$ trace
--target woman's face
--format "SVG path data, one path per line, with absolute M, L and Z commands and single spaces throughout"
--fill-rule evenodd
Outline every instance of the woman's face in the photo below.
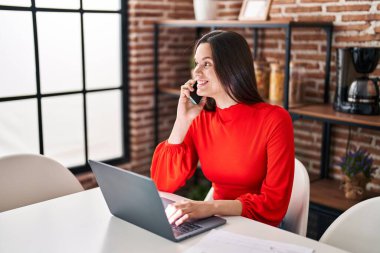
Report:
M 211 48 L 209 43 L 201 43 L 196 50 L 194 59 L 195 61 L 194 78 L 197 80 L 198 86 L 197 94 L 201 96 L 211 97 L 217 100 L 220 96 L 220 98 L 225 97 L 226 94 L 216 74 L 214 66 L 214 62 L 212 58 L 212 53 Z

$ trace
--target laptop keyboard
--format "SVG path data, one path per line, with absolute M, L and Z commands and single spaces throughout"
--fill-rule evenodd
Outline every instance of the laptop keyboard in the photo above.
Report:
M 173 231 L 181 234 L 188 233 L 196 230 L 202 228 L 202 227 L 196 224 L 192 223 L 184 223 L 176 227 L 176 225 L 175 224 L 171 224 Z

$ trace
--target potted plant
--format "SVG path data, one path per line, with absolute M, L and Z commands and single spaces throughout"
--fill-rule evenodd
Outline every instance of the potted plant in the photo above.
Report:
M 373 165 L 373 159 L 367 151 L 361 148 L 358 149 L 350 150 L 341 160 L 338 164 L 341 168 L 343 175 L 343 187 L 346 199 L 360 200 L 364 198 L 365 188 L 366 184 L 370 181 L 372 172 L 376 169 Z

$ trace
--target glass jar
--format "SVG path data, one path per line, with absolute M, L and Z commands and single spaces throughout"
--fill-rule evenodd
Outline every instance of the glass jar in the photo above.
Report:
M 302 79 L 304 78 L 305 70 L 303 67 L 297 65 L 293 62 L 290 62 L 290 70 L 289 91 L 289 104 L 293 105 L 296 104 L 302 103 Z
M 270 74 L 270 83 L 269 100 L 275 102 L 280 102 L 283 100 L 284 88 L 284 76 L 285 78 L 284 71 L 284 64 L 282 63 L 271 63 L 270 66 L 271 71 Z
M 257 89 L 259 93 L 263 99 L 268 99 L 269 95 L 269 77 L 270 71 L 269 64 L 267 61 L 263 60 L 258 60 L 260 61 L 254 61 L 255 77 L 256 79 Z

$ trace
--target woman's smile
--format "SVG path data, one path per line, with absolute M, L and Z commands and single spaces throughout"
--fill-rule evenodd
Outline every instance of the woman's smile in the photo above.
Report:
M 205 87 L 208 83 L 208 81 L 206 80 L 198 80 L 197 83 L 197 88 L 201 90 L 205 88 Z

